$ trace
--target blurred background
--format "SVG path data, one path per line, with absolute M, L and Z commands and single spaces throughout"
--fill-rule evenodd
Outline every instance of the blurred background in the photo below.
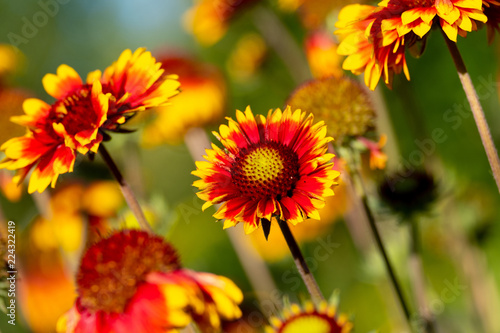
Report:
M 27 95 L 52 103 L 41 83 L 43 75 L 55 72 L 60 63 L 72 66 L 84 79 L 87 72 L 108 67 L 127 48 L 147 47 L 170 73 L 180 74 L 182 92 L 165 110 L 147 111 L 127 126 L 138 131 L 125 135 L 115 134 L 107 147 L 133 188 L 156 229 L 178 248 L 184 267 L 224 275 L 234 280 L 244 293 L 244 317 L 240 323 L 226 324 L 226 332 L 260 332 L 269 313 L 277 313 L 284 295 L 297 302 L 308 297 L 278 229 L 266 244 L 261 229 L 246 238 L 254 250 L 263 255 L 278 289 L 262 296 L 253 290 L 226 231 L 212 218 L 213 208 L 201 211 L 202 202 L 195 195 L 192 151 L 203 147 L 190 127 L 204 127 L 211 141 L 216 140 L 210 132 L 249 104 L 255 113 L 267 114 L 268 110 L 285 106 L 286 100 L 301 83 L 314 77 L 341 75 L 341 60 L 335 54 L 334 25 L 339 11 L 348 1 L 224 0 L 217 15 L 203 9 L 205 1 L 116 1 L 40 0 L 36 1 L 0 1 L 1 43 L 17 47 L 13 52 L 8 46 L 0 57 L 0 142 L 24 134 L 24 129 L 7 121 L 10 116 L 23 113 L 20 104 Z M 424 293 L 441 332 L 500 332 L 500 260 L 500 199 L 476 128 L 450 56 L 440 33 L 432 30 L 425 51 L 418 60 L 407 54 L 411 81 L 396 75 L 391 91 L 382 82 L 370 96 L 377 113 L 377 132 L 388 136 L 384 150 L 388 157 L 385 170 L 369 170 L 367 153 L 363 164 L 369 199 L 407 299 L 414 305 L 409 264 L 410 222 L 420 225 L 423 269 L 427 288 Z M 16 253 L 19 272 L 16 327 L 10 325 L 2 314 L 0 324 L 1 332 L 53 332 L 57 318 L 72 306 L 76 294 L 72 278 L 83 248 L 111 230 L 125 226 L 135 227 L 135 223 L 101 158 L 92 161 L 80 154 L 75 165 L 75 172 L 60 176 L 56 188 L 32 196 L 9 185 L 12 173 L 0 170 L 0 205 L 4 221 L 16 222 Z M 352 316 L 356 332 L 407 332 L 383 265 L 364 222 L 358 222 L 360 207 L 342 184 L 322 215 L 322 221 L 306 221 L 293 230 L 325 295 L 340 291 L 340 311 Z M 476 87 L 496 144 L 500 145 L 500 121 L 498 75 L 498 37 L 488 46 L 485 28 L 458 40 L 458 45 Z M 412 180 L 406 186 L 419 192 L 407 199 L 403 214 L 379 188 L 395 174 Z M 259 300 L 269 300 L 260 309 Z M 431 184 L 420 192 L 422 183 Z

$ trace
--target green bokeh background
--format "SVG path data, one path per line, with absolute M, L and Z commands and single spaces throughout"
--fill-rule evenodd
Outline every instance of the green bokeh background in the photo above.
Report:
M 427 298 L 438 301 L 449 282 L 467 283 L 464 274 L 443 244 L 450 226 L 465 237 L 472 248 L 479 251 L 492 275 L 496 289 L 500 288 L 500 267 L 498 256 L 500 250 L 499 197 L 472 117 L 444 118 L 447 111 L 466 99 L 442 37 L 438 31 L 432 31 L 424 54 L 418 59 L 407 56 L 411 78 L 409 83 L 403 76 L 396 76 L 392 91 L 380 84 L 378 89 L 383 95 L 395 136 L 388 137 L 399 146 L 399 154 L 390 153 L 389 171 L 398 169 L 401 163 L 411 160 L 412 153 L 421 150 L 415 140 L 426 143 L 435 129 L 442 129 L 446 139 L 433 147 L 425 162 L 432 169 L 440 187 L 440 197 L 435 209 L 422 218 L 424 266 L 430 290 Z M 248 31 L 257 31 L 252 10 L 239 16 L 223 39 L 213 47 L 203 48 L 182 27 L 182 15 L 192 4 L 186 0 L 168 1 L 152 0 L 141 2 L 129 0 L 90 1 L 70 0 L 65 4 L 59 4 L 57 13 L 38 29 L 37 33 L 18 46 L 25 58 L 23 69 L 12 78 L 12 84 L 30 89 L 41 99 L 51 103 L 51 99 L 43 90 L 41 79 L 47 73 L 53 73 L 59 64 L 66 63 L 82 74 L 108 66 L 125 49 L 143 46 L 153 51 L 168 48 L 188 50 L 202 60 L 216 64 L 225 71 L 225 63 L 239 36 Z M 168 213 L 163 218 L 171 227 L 168 234 L 171 242 L 179 249 L 185 267 L 220 274 L 232 278 L 243 290 L 246 298 L 244 309 L 256 310 L 255 297 L 221 224 L 214 221 L 211 208 L 201 213 L 201 201 L 195 197 L 191 172 L 195 167 L 186 146 L 165 146 L 138 150 L 146 201 L 154 197 L 160 201 Z M 392 332 L 401 318 L 377 252 L 374 248 L 364 254 L 357 249 L 344 222 L 340 221 L 331 227 L 330 234 L 319 236 L 338 245 L 325 260 L 317 260 L 313 271 L 324 293 L 328 295 L 335 289 L 340 289 L 342 311 L 352 315 L 357 332 Z M 250 82 L 229 82 L 228 116 L 250 104 L 256 113 L 265 113 L 272 108 L 281 107 L 296 85 L 278 56 L 271 50 L 261 69 Z M 495 142 L 500 145 L 500 119 L 498 91 L 498 44 L 487 46 L 485 28 L 459 40 L 458 45 L 473 81 L 478 87 L 490 81 L 485 91 L 489 93 L 481 99 Z M 443 332 L 481 332 L 471 299 L 471 289 L 468 287 L 451 302 L 440 302 L 445 306 L 435 313 Z M 407 226 L 397 227 L 397 221 L 387 211 L 379 209 L 381 228 L 407 296 L 411 299 L 407 262 Z M 0 2 L 1 42 L 12 43 L 13 33 L 21 36 L 25 20 L 31 21 L 41 8 L 37 1 L 4 1 Z M 269 266 L 283 296 L 287 295 L 293 300 L 305 299 L 306 289 L 299 285 L 291 257 Z M 7 219 L 16 221 L 19 234 L 37 214 L 31 198 L 26 194 L 19 203 L 11 203 L 2 197 L 0 201 Z M 99 159 L 92 164 L 82 157 L 77 162 L 74 174 L 62 175 L 62 181 L 77 177 L 110 178 Z M 139 132 L 125 136 L 115 135 L 108 148 L 121 167 L 126 168 L 128 150 L 124 149 L 138 140 Z M 305 35 L 297 15 L 276 12 L 300 46 Z M 5 332 L 31 332 L 19 315 L 15 328 L 8 325 L 6 317 L 0 313 L 0 331 Z M 320 243 L 316 241 L 304 245 L 305 256 L 314 259 L 314 251 Z M 375 191 L 371 186 L 372 203 L 377 209 L 381 207 Z M 49 299 L 39 307 L 51 307 Z

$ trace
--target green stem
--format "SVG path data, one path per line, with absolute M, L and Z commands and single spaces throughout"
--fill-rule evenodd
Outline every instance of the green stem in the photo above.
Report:
M 353 178 L 357 178 L 356 179 L 361 190 L 361 199 L 369 224 L 370 228 L 375 239 L 376 244 L 383 258 L 384 263 L 392 284 L 396 293 L 401 307 L 404 313 L 406 319 L 411 328 L 411 321 L 409 308 L 403 294 L 402 289 L 399 283 L 392 265 L 384 245 L 380 234 L 378 230 L 374 216 L 369 206 L 367 199 L 365 187 L 362 179 L 357 168 L 351 168 L 353 174 Z
M 317 283 L 308 266 L 296 241 L 289 227 L 287 222 L 279 220 L 278 223 L 289 248 L 294 259 L 295 263 L 302 278 L 310 294 L 313 301 L 318 304 L 325 299 Z
M 412 282 L 415 298 L 418 305 L 420 315 L 424 322 L 424 330 L 428 333 L 435 333 L 437 330 L 434 318 L 430 310 L 426 300 L 426 289 L 421 254 L 421 245 L 418 225 L 418 221 L 409 220 L 410 228 L 411 243 L 410 250 L 410 258 L 409 262 L 413 283 Z
M 471 79 L 455 42 L 451 41 L 445 34 L 444 31 L 441 30 L 457 70 L 459 78 L 466 95 L 480 135 L 482 143 L 486 153 L 498 190 L 500 191 L 500 160 L 494 143 L 482 108 L 477 94 Z
M 123 195 L 129 207 L 135 216 L 141 228 L 142 229 L 150 233 L 154 233 L 151 227 L 147 221 L 145 216 L 132 190 L 123 177 L 117 166 L 106 149 L 102 143 L 99 147 L 99 152 L 104 161 L 119 184 Z

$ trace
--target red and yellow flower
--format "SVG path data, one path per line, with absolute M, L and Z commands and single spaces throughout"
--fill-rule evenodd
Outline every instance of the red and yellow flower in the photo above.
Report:
M 373 91 L 383 73 L 385 83 L 391 87 L 393 73 L 399 74 L 403 70 L 408 80 L 409 74 L 405 57 L 405 49 L 411 47 L 418 41 L 425 37 L 434 24 L 439 26 L 450 40 L 456 42 L 458 35 L 465 36 L 468 32 L 477 30 L 477 22 L 486 22 L 487 18 L 483 13 L 481 0 L 428 0 L 420 1 L 398 0 L 383 0 L 377 7 L 355 4 L 344 7 L 339 14 L 338 29 L 337 34 L 344 36 L 338 50 L 339 54 L 348 56 L 344 62 L 343 68 L 357 74 L 365 73 L 365 83 Z
M 224 229 L 243 222 L 246 233 L 250 233 L 259 227 L 261 219 L 277 218 L 296 224 L 308 218 L 320 219 L 318 210 L 325 206 L 325 198 L 334 194 L 332 189 L 339 172 L 332 169 L 334 164 L 330 162 L 334 154 L 327 154 L 327 143 L 334 139 L 326 136 L 326 128 L 322 122 L 313 125 L 313 116 L 299 110 L 293 112 L 289 106 L 283 112 L 279 109 L 269 111 L 268 116 L 257 115 L 257 120 L 248 106 L 245 112 L 236 111 L 237 122 L 228 117 L 229 125 L 221 125 L 218 133 L 214 133 L 225 149 L 212 145 L 212 149 L 207 151 L 206 161 L 196 163 L 198 169 L 192 173 L 201 178 L 193 183 L 201 190 L 197 194 L 205 202 L 203 209 L 215 204 L 222 204 L 214 216 L 219 219 L 225 219 Z
M 304 332 L 327 333 L 347 333 L 351 332 L 353 325 L 344 314 L 337 317 L 336 312 L 336 306 L 323 300 L 318 306 L 308 301 L 303 308 L 296 304 L 289 305 L 284 309 L 281 317 L 273 317 L 269 320 L 271 325 L 266 327 L 266 333 L 300 333 Z
M 242 294 L 238 287 L 227 278 L 207 273 L 200 273 L 181 268 L 178 257 L 172 246 L 161 238 L 142 231 L 124 230 L 100 241 L 89 248 L 83 257 L 77 277 L 78 297 L 74 306 L 58 322 L 57 332 L 175 332 L 180 328 L 184 327 L 194 320 L 204 332 L 215 332 L 219 330 L 221 318 L 232 320 L 241 317 L 241 312 L 237 305 L 242 301 Z
M 28 193 L 41 192 L 50 184 L 54 187 L 59 175 L 68 172 L 72 172 L 77 152 L 82 154 L 95 153 L 103 139 L 103 131 L 120 131 L 120 126 L 138 111 L 154 106 L 165 105 L 170 97 L 178 93 L 178 77 L 164 75 L 159 63 L 144 49 L 140 48 L 133 53 L 129 50 L 124 51 L 117 61 L 105 71 L 102 77 L 100 71 L 91 72 L 84 83 L 76 71 L 67 65 L 60 65 L 56 74 L 47 74 L 42 80 L 45 90 L 57 100 L 51 105 L 41 100 L 32 98 L 25 100 L 23 107 L 25 115 L 12 117 L 12 121 L 29 128 L 26 135 L 8 140 L 0 147 L 5 153 L 6 157 L 0 164 L 0 168 L 18 170 L 17 181 L 21 182 L 32 168 L 33 169 L 28 188 Z

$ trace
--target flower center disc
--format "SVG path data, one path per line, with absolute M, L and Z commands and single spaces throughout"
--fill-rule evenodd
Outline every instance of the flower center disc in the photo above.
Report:
M 301 333 L 305 332 L 326 333 L 341 333 L 341 328 L 336 322 L 334 318 L 331 318 L 324 314 L 316 313 L 311 314 L 303 314 L 291 319 L 284 324 L 279 331 L 279 333 Z
M 174 249 L 160 237 L 151 235 L 141 231 L 124 231 L 115 234 L 108 238 L 104 239 L 90 247 L 84 256 L 77 277 L 78 292 L 80 296 L 80 304 L 91 311 L 100 311 L 122 313 L 128 302 L 134 295 L 139 285 L 145 281 L 147 275 L 152 272 L 167 272 L 179 268 L 179 263 L 177 255 Z
M 402 6 L 404 8 L 409 8 L 407 9 L 415 8 L 419 8 L 423 7 L 424 8 L 428 8 L 433 6 L 435 2 L 435 0 L 393 0 L 389 3 L 396 5 Z
M 275 197 L 288 195 L 291 196 L 290 192 L 299 178 L 299 168 L 297 155 L 289 148 L 278 143 L 272 142 L 266 144 L 248 148 L 237 158 L 232 171 L 233 181 L 243 195 L 254 198 Z
M 91 97 L 91 87 L 88 85 L 87 85 L 77 90 L 71 95 L 57 101 L 52 108 L 52 120 L 56 123 L 62 123 L 69 135 L 74 135 L 80 132 L 97 126 L 97 117 L 95 112 L 90 112 L 93 108 Z

